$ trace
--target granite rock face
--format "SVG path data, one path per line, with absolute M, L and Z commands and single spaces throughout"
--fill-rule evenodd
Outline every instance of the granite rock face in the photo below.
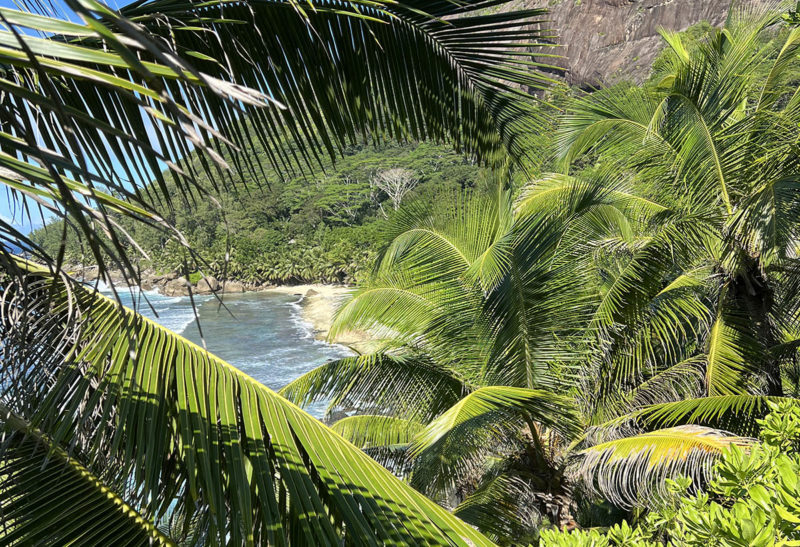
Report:
M 526 8 L 549 8 L 548 23 L 543 27 L 557 32 L 559 48 L 548 50 L 564 56 L 553 63 L 566 69 L 564 76 L 568 83 L 586 88 L 607 85 L 626 78 L 640 82 L 648 76 L 652 62 L 663 46 L 658 32 L 659 28 L 676 31 L 684 30 L 698 22 L 705 21 L 719 27 L 725 20 L 732 0 L 526 0 L 522 3 Z

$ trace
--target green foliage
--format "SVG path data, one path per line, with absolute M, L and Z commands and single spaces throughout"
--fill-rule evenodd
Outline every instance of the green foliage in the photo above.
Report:
M 324 160 L 322 174 L 299 173 L 292 176 L 267 168 L 257 173 L 246 172 L 234 177 L 234 183 L 215 190 L 204 176 L 198 177 L 205 190 L 217 199 L 190 202 L 182 198 L 177 188 L 170 182 L 168 187 L 174 206 L 168 219 L 185 237 L 198 254 L 199 266 L 205 273 L 253 283 L 355 282 L 371 269 L 388 216 L 395 215 L 386 195 L 372 183 L 378 173 L 397 166 L 413 171 L 421 181 L 403 201 L 431 202 L 448 198 L 454 190 L 477 187 L 487 176 L 486 171 L 447 147 L 422 143 L 348 147 L 336 161 Z M 160 271 L 182 270 L 185 261 L 195 262 L 177 242 L 156 229 L 123 219 L 118 220 L 151 258 L 148 264 Z M 56 222 L 33 233 L 31 238 L 53 255 L 61 245 L 62 223 Z M 69 233 L 65 259 L 73 263 L 94 262 L 86 252 L 85 242 Z M 265 152 L 253 143 L 253 159 Z M 129 247 L 132 257 L 138 252 Z
M 770 403 L 792 401 L 798 385 L 800 263 L 797 254 L 800 115 L 798 88 L 800 31 L 780 25 L 780 13 L 763 6 L 734 7 L 724 29 L 700 26 L 685 34 L 664 33 L 665 48 L 652 80 L 641 86 L 625 84 L 568 101 L 555 138 L 560 173 L 546 173 L 526 184 L 457 196 L 448 202 L 404 207 L 386 224 L 387 241 L 376 270 L 340 308 L 332 331 L 362 328 L 381 341 L 376 354 L 322 366 L 289 385 L 285 394 L 300 405 L 327 397 L 333 410 L 348 409 L 374 417 L 347 423 L 350 437 L 375 439 L 376 416 L 413 423 L 417 431 L 390 465 L 408 475 L 411 485 L 451 507 L 501 545 L 534 539 L 541 521 L 560 526 L 615 524 L 613 510 L 589 524 L 580 511 L 598 500 L 617 509 L 654 514 L 677 499 L 722 496 L 720 457 L 749 448 Z M 576 539 L 630 545 L 662 540 L 637 526 L 616 526 L 609 536 L 596 531 Z M 514 390 L 535 390 L 539 413 L 522 402 Z M 375 363 L 393 364 L 378 375 Z M 495 512 L 486 505 L 489 499 L 499 499 Z M 504 396 L 481 400 L 495 390 Z
M 667 484 L 671 494 L 665 505 L 649 513 L 633 528 L 625 522 L 604 533 L 596 530 L 565 532 L 542 530 L 542 546 L 563 546 L 606 545 L 612 546 L 664 544 L 694 546 L 712 545 L 764 547 L 776 545 L 800 545 L 800 439 L 800 405 L 791 400 L 779 403 L 769 402 L 771 412 L 759 422 L 761 429 L 761 442 L 744 449 L 731 445 L 714 467 L 714 477 L 703 492 L 693 495 L 686 494 L 691 482 L 688 478 L 667 480 Z

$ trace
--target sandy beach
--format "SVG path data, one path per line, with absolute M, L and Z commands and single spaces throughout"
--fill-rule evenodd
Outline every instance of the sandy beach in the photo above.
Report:
M 306 284 L 291 286 L 280 286 L 264 290 L 267 292 L 275 292 L 302 296 L 301 306 L 303 319 L 313 326 L 315 338 L 352 347 L 358 351 L 363 352 L 370 338 L 367 333 L 359 331 L 351 331 L 340 333 L 334 340 L 326 340 L 338 305 L 355 289 L 351 287 L 319 284 Z

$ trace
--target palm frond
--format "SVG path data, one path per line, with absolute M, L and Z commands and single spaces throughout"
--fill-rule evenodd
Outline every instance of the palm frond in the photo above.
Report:
M 257 181 L 264 178 L 260 160 L 282 172 L 320 167 L 322 155 L 334 157 L 344 146 L 360 140 L 429 139 L 448 142 L 486 163 L 522 162 L 530 149 L 524 145 L 535 126 L 533 97 L 520 89 L 547 86 L 550 80 L 535 71 L 544 66 L 528 48 L 547 41 L 549 32 L 538 30 L 543 10 L 495 11 L 503 2 L 480 0 L 465 2 L 353 2 L 334 6 L 324 0 L 305 4 L 295 1 L 203 2 L 135 1 L 117 12 L 94 0 L 67 4 L 83 22 L 79 23 L 7 8 L 0 13 L 0 56 L 9 69 L 0 83 L 5 116 L 0 122 L 2 182 L 28 222 L 39 208 L 58 218 L 87 242 L 95 261 L 120 268 L 135 280 L 138 274 L 127 256 L 129 246 L 137 247 L 112 217 L 116 211 L 163 229 L 185 244 L 164 219 L 173 199 L 166 186 L 171 178 L 184 200 L 204 195 L 201 176 L 213 187 L 237 181 L 228 168 Z M 18 238 L 43 261 L 61 264 L 63 256 L 51 257 L 10 224 L 0 224 L 0 236 L 11 244 Z M 31 6 L 44 13 L 51 11 L 35 0 Z M 267 154 L 252 154 L 256 142 Z
M 756 420 L 762 418 L 769 412 L 768 402 L 790 401 L 794 399 L 772 396 L 764 396 L 740 394 L 696 398 L 673 402 L 647 406 L 632 413 L 630 417 L 646 427 L 669 427 L 680 424 L 693 424 L 724 428 L 742 435 L 753 435 L 757 432 Z
M 488 536 L 496 541 L 513 537 L 518 543 L 530 542 L 542 518 L 532 502 L 530 485 L 519 477 L 509 474 L 503 474 L 486 481 L 455 508 L 454 514 L 466 522 L 475 526 Z
M 81 464 L 20 418 L 10 413 L 0 404 L 0 429 L 5 437 L 0 444 L 0 512 L 3 518 L 0 527 L 0 540 L 4 545 L 81 543 L 88 544 L 175 545 L 174 543 Z
M 721 431 L 699 426 L 679 426 L 612 441 L 592 447 L 581 452 L 582 459 L 575 471 L 589 489 L 620 506 L 629 508 L 635 506 L 654 507 L 666 494 L 664 479 L 687 476 L 692 479 L 694 488 L 701 486 L 710 476 L 713 463 L 728 446 L 748 446 L 751 440 L 741 437 L 731 436 Z
M 629 218 L 645 221 L 657 214 L 667 211 L 668 207 L 645 197 L 638 195 L 622 185 L 620 180 L 606 180 L 604 176 L 588 177 L 583 173 L 580 177 L 554 173 L 550 173 L 542 176 L 533 183 L 526 186 L 517 198 L 514 209 L 521 215 L 530 214 L 538 210 L 553 209 L 553 202 L 571 204 L 581 200 L 592 205 L 606 204 L 615 206 Z M 578 209 L 573 205 L 572 210 Z
M 522 416 L 555 431 L 569 438 L 579 430 L 579 420 L 568 399 L 546 391 L 505 386 L 489 386 L 478 389 L 467 395 L 426 427 L 414 441 L 414 455 L 427 450 L 439 442 L 455 428 L 490 413 L 504 413 L 510 416 Z
M 707 344 L 706 384 L 708 396 L 723 395 L 738 395 L 747 387 L 748 375 L 755 370 L 759 352 L 756 338 L 752 332 L 746 314 L 737 309 L 737 302 L 727 298 L 727 290 L 723 288 L 715 320 L 708 335 Z
M 579 432 L 579 419 L 568 399 L 546 391 L 504 386 L 488 386 L 472 392 L 421 430 L 412 442 L 409 452 L 414 464 L 411 484 L 434 496 L 445 494 L 458 482 L 472 476 L 482 467 L 486 465 L 486 458 L 520 450 L 519 433 L 523 426 L 540 427 L 568 438 Z M 539 437 L 539 432 L 531 431 L 531 435 Z
M 341 419 L 334 423 L 331 428 L 353 444 L 363 449 L 396 445 L 408 445 L 414 437 L 424 427 L 421 423 L 390 416 L 370 415 L 357 415 Z
M 694 425 L 720 429 L 744 436 L 755 436 L 758 432 L 757 420 L 763 418 L 769 411 L 768 402 L 783 402 L 795 400 L 787 397 L 765 396 L 743 394 L 739 395 L 688 398 L 684 400 L 648 405 L 593 427 L 589 429 L 585 438 L 580 442 L 598 443 L 622 438 L 645 431 L 687 425 Z
M 329 409 L 336 407 L 353 407 L 365 412 L 377 412 L 427 421 L 445 410 L 458 401 L 468 387 L 454 372 L 440 366 L 424 356 L 383 353 L 378 353 L 344 358 L 324 364 L 292 381 L 280 390 L 280 394 L 296 404 L 304 406 L 316 401 L 329 400 Z
M 207 540 L 230 544 L 277 543 L 338 543 L 343 536 L 357 542 L 382 542 L 489 545 L 485 538 L 404 484 L 354 446 L 264 386 L 194 344 L 106 298 L 74 283 L 69 288 L 46 271 L 25 263 L 38 283 L 46 283 L 45 296 L 53 314 L 67 301 L 79 316 L 80 332 L 49 370 L 51 379 L 40 404 L 25 419 L 48 436 L 54 446 L 69 446 L 74 456 L 98 474 L 99 480 L 122 487 L 118 494 L 149 519 L 156 521 L 173 511 L 205 516 Z M 32 317 L 21 323 L 3 324 L 4 329 L 36 328 Z M 4 391 L 3 399 L 12 412 L 25 407 Z M 25 291 L 27 286 L 17 279 L 7 291 Z
M 122 15 L 138 22 L 158 37 L 175 44 L 178 55 L 199 51 L 203 56 L 195 61 L 199 71 L 231 79 L 254 89 L 267 89 L 288 108 L 274 117 L 259 112 L 253 120 L 255 137 L 266 140 L 264 148 L 278 153 L 281 135 L 291 134 L 308 156 L 320 153 L 332 154 L 346 143 L 355 143 L 358 134 L 376 139 L 452 140 L 456 147 L 489 162 L 502 162 L 506 156 L 521 159 L 530 152 L 524 145 L 531 128 L 531 99 L 521 88 L 542 88 L 552 81 L 538 70 L 546 66 L 527 47 L 545 42 L 553 34 L 532 23 L 543 21 L 545 9 L 499 10 L 507 1 L 475 0 L 464 2 L 354 2 L 333 6 L 327 2 L 266 1 L 176 4 L 168 0 L 139 1 L 120 10 Z

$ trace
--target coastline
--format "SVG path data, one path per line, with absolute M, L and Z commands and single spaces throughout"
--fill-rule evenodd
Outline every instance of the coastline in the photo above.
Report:
M 190 283 L 176 272 L 158 275 L 151 271 L 144 271 L 141 280 L 141 290 L 154 291 L 163 296 L 187 296 L 190 290 L 196 295 L 207 295 L 216 294 L 220 296 L 256 292 L 268 292 L 298 296 L 299 313 L 301 320 L 308 324 L 315 339 L 326 342 L 350 347 L 361 353 L 369 351 L 371 338 L 365 331 L 349 331 L 341 333 L 334 339 L 327 340 L 337 307 L 355 288 L 347 286 L 317 283 L 293 285 L 250 284 L 237 281 L 220 281 L 210 275 L 196 283 Z M 83 281 L 90 281 L 98 278 L 96 267 L 75 266 L 76 277 Z M 106 283 L 125 283 L 120 273 L 114 271 L 107 275 Z
M 361 353 L 368 350 L 369 343 L 371 339 L 369 335 L 362 331 L 348 331 L 340 334 L 332 340 L 327 340 L 337 306 L 355 289 L 347 286 L 319 284 L 303 284 L 278 286 L 264 289 L 258 292 L 268 292 L 300 296 L 299 303 L 302 320 L 309 324 L 316 339 L 319 340 L 351 347 Z

